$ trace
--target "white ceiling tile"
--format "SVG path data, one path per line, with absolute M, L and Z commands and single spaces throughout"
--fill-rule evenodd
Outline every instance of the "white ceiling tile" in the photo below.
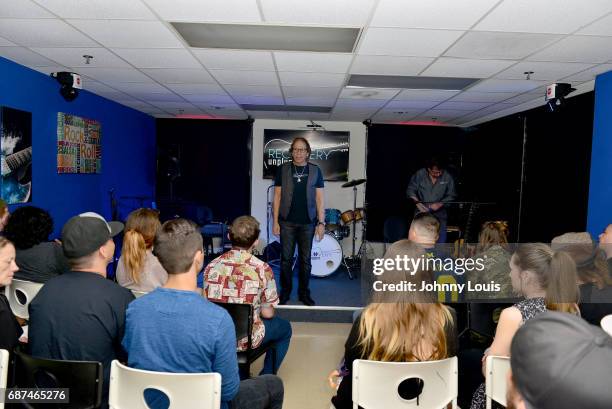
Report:
M 451 110 L 472 111 L 479 110 L 488 106 L 492 103 L 482 102 L 463 102 L 451 101 L 443 102 L 434 109 L 439 110 Z
M 200 64 L 186 49 L 123 49 L 115 48 L 111 50 L 137 68 L 201 68 Z
M 509 92 L 476 92 L 466 91 L 457 95 L 448 101 L 461 102 L 483 102 L 494 103 L 502 101 L 515 96 L 517 93 Z
M 594 64 L 572 63 L 548 62 L 521 62 L 496 75 L 495 78 L 508 79 L 524 79 L 526 71 L 533 71 L 530 77 L 535 80 L 549 80 L 553 81 L 584 70 L 592 67 Z
M 465 3 L 454 0 L 430 0 L 421 2 L 405 1 L 381 0 L 369 26 L 376 27 L 394 27 L 440 29 L 468 29 L 496 4 L 499 0 L 470 0 L 468 8 Z
M 587 4 L 581 0 L 540 0 L 536 1 L 526 0 L 513 0 L 503 2 L 480 22 L 476 25 L 475 30 L 482 30 L 516 32 L 534 32 L 567 34 L 572 32 L 600 17 L 612 10 L 612 3 L 608 0 L 589 0 Z
M 612 57 L 612 37 L 578 36 L 570 36 L 558 42 L 542 51 L 530 56 L 527 60 L 534 61 L 578 62 L 585 62 L 600 63 L 609 61 Z
M 421 116 L 434 118 L 441 119 L 447 119 L 456 118 L 466 114 L 465 110 L 440 109 L 439 110 L 436 106 L 436 108 L 425 112 L 419 115 Z
M 280 97 L 282 95 L 279 85 L 265 86 L 260 86 L 238 85 L 227 85 L 223 87 L 227 90 L 227 92 L 234 96 L 276 96 Z
M 470 88 L 470 92 L 512 92 L 517 93 L 530 91 L 539 86 L 546 84 L 546 81 L 524 80 L 512 80 L 492 79 L 488 79 L 480 82 Z
M 0 38 L 0 47 L 11 46 L 17 46 L 16 44 L 9 41 L 8 40 L 1 37 Z
M 357 55 L 351 67 L 350 72 L 354 74 L 387 75 L 407 75 L 405 76 L 417 75 L 431 63 L 435 59 L 428 57 L 409 57 L 387 56 Z
M 0 19 L 0 36 L 20 45 L 30 47 L 61 47 L 98 46 L 93 41 L 64 22 L 56 19 Z
M 612 14 L 611 14 L 591 24 L 576 32 L 575 34 L 586 35 L 612 36 Z
M 242 108 L 238 104 L 234 103 L 195 103 L 194 105 L 211 112 L 215 113 L 219 113 L 235 111 L 242 111 Z
M 163 20 L 170 21 L 211 22 L 228 22 L 230 23 L 261 22 L 256 0 L 207 0 L 204 2 L 201 0 L 144 0 Z
M 150 104 L 164 110 L 174 109 L 195 110 L 199 109 L 194 106 L 194 105 L 187 102 L 178 102 L 160 101 L 156 101 L 152 100 L 147 102 L 151 103 Z
M 120 91 L 107 85 L 97 81 L 93 80 L 83 81 L 83 88 L 92 92 L 96 93 L 96 94 L 101 92 L 106 93 L 113 94 L 111 93 L 119 94 L 123 94 Z
M 168 84 L 166 85 L 168 88 L 181 95 L 208 94 L 217 94 L 222 95 L 226 93 L 219 85 L 215 83 L 207 84 L 199 84 L 195 83 L 193 84 L 186 83 L 184 84 Z
M 395 98 L 395 100 L 411 100 L 434 101 L 443 101 L 457 94 L 460 91 L 438 90 L 427 90 L 407 89 L 399 93 Z
M 216 118 L 223 119 L 246 119 L 248 116 L 248 114 L 241 110 L 237 110 L 231 111 L 230 110 L 218 111 L 213 110 L 208 112 L 212 113 Z
M 544 92 L 540 93 L 536 93 L 530 92 L 529 93 L 525 93 L 506 100 L 502 102 L 514 105 L 519 105 L 526 102 L 532 101 L 537 99 L 544 100 L 545 94 Z
M 22 47 L 0 47 L 0 56 L 8 59 L 22 65 L 31 66 L 51 66 L 56 64 L 52 61 L 26 48 Z
M 266 111 L 247 111 L 249 115 L 254 118 L 259 119 L 287 119 L 289 115 L 285 112 L 267 111 Z
M 183 48 L 183 44 L 178 39 L 162 22 L 156 21 L 116 20 L 80 20 L 67 20 L 72 24 L 97 41 L 107 47 L 122 48 Z
M 149 104 L 139 100 L 133 99 L 116 99 L 115 101 L 121 104 L 132 108 L 137 110 L 141 110 L 145 109 L 150 110 L 156 110 L 156 108 Z
M 307 1 L 299 0 L 260 0 L 264 17 L 266 22 L 270 22 L 286 24 L 339 25 L 360 27 L 365 25 L 372 8 L 375 4 L 375 0 L 311 0 Z
M 335 97 L 328 98 L 312 97 L 305 97 L 299 98 L 285 98 L 288 105 L 314 106 L 333 106 L 336 100 Z
M 561 36 L 549 34 L 517 33 L 491 32 L 468 32 L 444 54 L 446 56 L 479 59 L 502 59 L 519 60 L 561 38 Z
M 104 48 L 59 48 L 55 47 L 49 48 L 34 48 L 33 46 L 32 50 L 49 58 L 63 65 L 75 68 L 82 67 L 115 68 L 131 68 L 129 64 L 106 49 Z M 94 58 L 90 60 L 90 64 L 86 64 L 83 55 L 92 55 Z
M 140 111 L 147 114 L 148 114 L 152 116 L 155 116 L 159 114 L 165 114 L 165 111 L 158 109 L 154 107 L 150 107 L 152 108 L 145 108 Z
M 341 74 L 321 73 L 322 74 L 314 73 L 288 72 L 279 72 L 280 81 L 283 86 L 299 86 L 304 87 L 308 86 L 317 87 L 339 87 L 343 85 L 345 80 L 345 75 Z
M 299 119 L 314 120 L 327 120 L 331 117 L 329 113 L 320 113 L 298 112 L 289 112 L 288 114 L 289 118 Z
M 362 109 L 377 109 L 381 107 L 386 104 L 387 100 L 374 100 L 352 99 L 337 99 L 335 107 L 338 108 L 353 108 L 357 110 Z
M 240 104 L 266 105 L 284 105 L 284 101 L 282 97 L 258 96 L 238 96 L 234 99 Z
M 184 95 L 184 99 L 192 103 L 197 104 L 201 104 L 205 103 L 213 105 L 217 103 L 224 104 L 230 104 L 234 103 L 234 99 L 227 95 L 218 95 L 212 94 L 207 95 L 201 94 L 199 95 Z
M 179 84 L 202 83 L 204 84 L 209 83 L 214 83 L 214 80 L 210 74 L 204 69 L 143 69 L 142 71 L 157 81 L 166 84 Z
M 196 107 L 179 107 L 177 108 L 169 107 L 167 108 L 163 108 L 163 110 L 170 113 L 180 117 L 187 117 L 192 116 L 201 117 L 202 115 L 206 115 L 205 118 L 209 116 L 202 110 Z
M 386 100 L 390 99 L 394 97 L 399 93 L 400 89 L 388 89 L 366 88 L 344 88 L 340 94 L 339 98 L 366 99 L 375 99 Z
M 164 92 L 160 93 L 154 92 L 142 92 L 137 91 L 133 92 L 130 92 L 129 95 L 142 100 L 149 101 L 165 102 L 180 103 L 185 103 L 185 99 L 184 99 L 176 94 L 169 92 Z
M 411 110 L 418 110 L 422 111 L 433 107 L 441 103 L 438 101 L 425 101 L 403 100 L 394 101 L 396 100 L 390 102 L 385 106 L 385 110 L 402 111 Z
M 152 82 L 151 79 L 138 70 L 129 68 L 100 68 L 92 67 L 88 68 L 84 67 L 79 69 L 79 73 L 95 79 L 96 80 L 107 83 L 108 82 L 118 83 L 129 82 Z
M 124 92 L 129 93 L 139 92 L 160 93 L 171 93 L 168 89 L 157 83 L 150 82 L 140 83 L 130 82 L 128 83 L 116 84 L 118 89 Z
M 504 103 L 501 103 L 490 106 L 478 111 L 481 115 L 482 116 L 488 115 L 497 112 L 505 110 L 513 107 L 517 105 L 515 104 Z
M 289 86 L 287 87 L 283 87 L 283 91 L 286 98 L 331 98 L 335 99 L 341 91 L 341 87 L 300 87 Z
M 291 52 L 274 52 L 274 56 L 277 64 L 278 71 L 310 72 L 331 73 L 346 73 L 351 62 L 352 58 L 352 54 L 319 53 L 311 52 L 307 53 Z
M 54 18 L 53 15 L 32 1 L 28 0 L 2 0 L 0 3 L 0 18 Z
M 70 71 L 70 69 L 66 67 L 57 65 L 53 65 L 49 66 L 30 66 L 28 67 L 43 74 L 50 75 L 51 73 L 65 71 Z M 82 79 L 83 84 L 85 84 L 90 80 L 84 78 Z
M 197 49 L 193 48 L 192 50 L 195 55 L 204 65 L 208 69 L 244 70 L 255 71 L 275 71 L 271 53 L 267 51 L 226 50 L 216 49 Z
M 565 81 L 575 82 L 578 81 L 589 81 L 594 80 L 596 76 L 607 72 L 612 71 L 612 64 L 602 64 L 594 67 L 581 72 L 570 76 L 563 79 Z
M 410 29 L 372 28 L 367 30 L 360 44 L 358 52 L 361 55 L 415 56 L 432 57 L 437 57 L 459 38 L 463 33 L 463 31 L 429 30 Z
M 456 77 L 479 78 L 487 78 L 496 73 L 508 67 L 516 62 L 511 60 L 488 60 L 466 59 L 460 59 L 454 58 L 442 57 L 437 60 L 423 72 L 419 75 L 438 77 Z
M 52 12 L 62 18 L 97 19 L 145 19 L 152 20 L 156 19 L 155 15 L 139 0 L 89 0 L 85 1 L 81 0 L 38 0 L 39 3 Z
M 245 85 L 278 85 L 277 73 L 268 71 L 250 71 L 228 70 L 211 70 L 210 73 L 222 84 Z

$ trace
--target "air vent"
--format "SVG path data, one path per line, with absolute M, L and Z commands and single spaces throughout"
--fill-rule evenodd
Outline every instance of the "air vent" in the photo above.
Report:
M 298 51 L 352 53 L 361 29 L 348 27 L 319 27 L 297 26 L 262 25 L 198 23 L 173 22 L 172 25 L 191 47 L 206 48 L 269 50 Z
M 348 82 L 347 87 L 354 87 L 382 88 L 409 89 L 420 89 L 459 90 L 463 90 L 481 79 L 475 78 L 432 77 L 416 76 L 394 76 L 372 75 L 351 75 Z
M 245 104 L 240 105 L 244 110 L 251 111 L 263 111 L 286 112 L 298 112 L 321 113 L 330 113 L 333 107 L 309 106 L 283 105 L 265 105 Z

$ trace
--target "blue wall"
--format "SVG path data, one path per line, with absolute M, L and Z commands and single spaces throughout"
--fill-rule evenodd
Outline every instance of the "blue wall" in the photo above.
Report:
M 0 105 L 32 112 L 32 140 L 33 152 L 32 175 L 32 204 L 46 209 L 52 214 L 55 222 L 55 236 L 59 235 L 61 228 L 67 219 L 76 214 L 86 211 L 94 211 L 110 217 L 109 189 L 114 188 L 117 196 L 154 196 L 155 188 L 156 149 L 155 120 L 150 116 L 83 90 L 74 102 L 66 102 L 59 93 L 59 85 L 53 78 L 0 57 Z M 102 137 L 102 174 L 57 174 L 57 112 L 63 112 L 97 120 L 101 123 Z
M 612 71 L 596 77 L 595 90 L 595 109 L 590 179 L 587 229 L 595 238 L 607 225 L 612 223 Z

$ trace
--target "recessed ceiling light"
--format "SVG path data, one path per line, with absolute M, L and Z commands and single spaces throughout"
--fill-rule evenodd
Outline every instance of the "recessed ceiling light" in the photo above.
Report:
M 418 76 L 396 76 L 374 75 L 359 75 L 355 74 L 350 76 L 347 87 L 354 87 L 356 86 L 374 88 L 411 89 L 428 89 L 451 90 L 462 90 L 480 80 L 481 79 L 475 78 L 432 77 Z

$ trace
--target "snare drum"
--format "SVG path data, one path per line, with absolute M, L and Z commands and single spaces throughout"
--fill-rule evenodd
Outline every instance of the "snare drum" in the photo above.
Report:
M 329 233 L 325 233 L 321 242 L 314 238 L 311 253 L 311 275 L 315 277 L 327 277 L 336 271 L 342 262 L 343 256 L 342 248 L 338 240 Z
M 349 236 L 350 234 L 350 226 L 346 225 L 333 225 L 329 230 L 329 234 L 330 234 L 339 241 L 340 241 Z
M 354 221 L 354 213 L 352 210 L 348 210 L 346 211 L 341 213 L 341 219 L 344 224 L 348 224 Z

